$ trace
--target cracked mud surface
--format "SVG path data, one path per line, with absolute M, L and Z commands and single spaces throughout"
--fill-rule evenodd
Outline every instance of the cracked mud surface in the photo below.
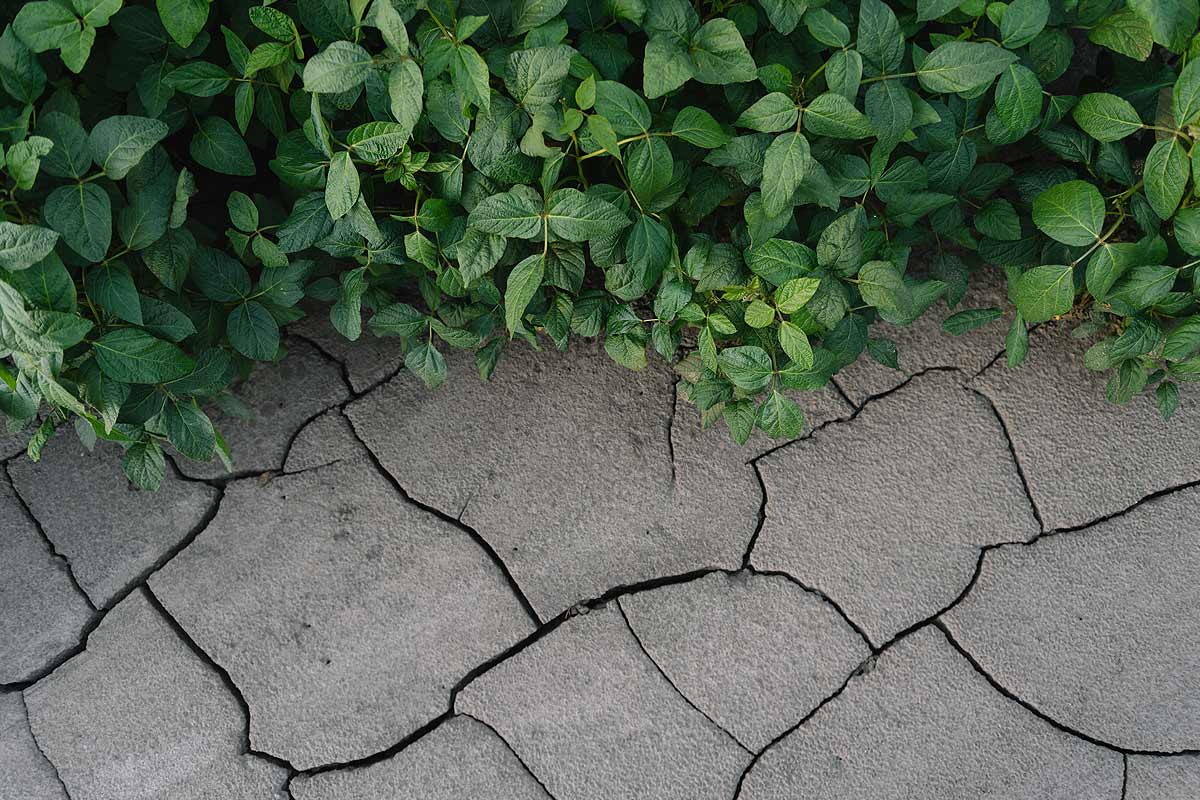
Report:
M 158 496 L 129 489 L 109 448 L 88 453 L 64 431 L 36 465 L 16 456 L 20 443 L 0 438 L 0 800 L 378 800 L 765 800 L 923 797 L 932 800 L 1197 800 L 1200 791 L 1200 461 L 1200 414 L 1192 397 L 1167 427 L 1142 397 L 1124 409 L 1110 408 L 1061 329 L 1039 328 L 1025 369 L 1004 367 L 997 331 L 986 329 L 946 347 L 935 324 L 903 334 L 900 373 L 865 366 L 845 372 L 825 391 L 797 396 L 809 420 L 805 437 L 782 446 L 758 436 L 737 448 L 723 430 L 699 431 L 699 415 L 661 364 L 632 374 L 586 344 L 565 355 L 512 347 L 489 385 L 477 382 L 469 356 L 450 355 L 451 384 L 431 394 L 403 371 L 387 343 L 343 344 L 312 320 L 288 336 L 292 367 L 267 367 L 240 397 L 259 418 L 224 424 L 241 457 L 232 471 L 174 462 Z

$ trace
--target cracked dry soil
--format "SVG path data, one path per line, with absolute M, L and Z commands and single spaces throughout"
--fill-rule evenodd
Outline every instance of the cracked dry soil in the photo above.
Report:
M 810 421 L 805 437 L 785 445 L 757 437 L 739 448 L 720 430 L 704 432 L 666 367 L 628 373 L 590 344 L 563 354 L 513 348 L 490 385 L 471 378 L 469 359 L 451 357 L 452 383 L 430 394 L 394 363 L 368 365 L 309 324 L 291 339 L 292 358 L 259 376 L 254 423 L 225 423 L 247 464 L 231 473 L 174 463 L 160 496 L 132 493 L 119 477 L 118 454 L 56 439 L 38 465 L 11 454 L 0 473 L 0 800 L 256 799 L 353 800 L 393 796 L 445 800 L 710 800 L 816 797 L 1195 800 L 1200 794 L 1200 562 L 1194 523 L 1200 509 L 1200 414 L 1188 404 L 1164 427 L 1148 402 L 1111 408 L 1062 329 L 1039 328 L 1026 368 L 1006 369 L 997 331 L 973 331 L 950 348 L 935 347 L 936 321 L 915 331 L 903 373 L 854 368 L 821 392 L 799 396 Z

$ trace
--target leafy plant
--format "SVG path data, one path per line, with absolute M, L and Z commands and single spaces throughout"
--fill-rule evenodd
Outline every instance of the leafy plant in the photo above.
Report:
M 961 309 L 944 322 L 951 335 L 1009 317 L 1008 364 L 1024 359 L 1028 325 L 1071 316 L 1082 335 L 1101 337 L 1087 353 L 1088 367 L 1113 371 L 1107 395 L 1119 404 L 1152 386 L 1164 418 L 1179 404 L 1177 382 L 1200 379 L 1200 205 L 1195 196 L 1200 107 L 1196 0 L 916 0 L 770 0 L 692 3 L 687 0 L 287 0 L 259 5 L 242 0 L 36 0 L 12 10 L 0 40 L 4 220 L 0 225 L 0 409 L 13 428 L 37 423 L 28 448 L 32 458 L 68 419 L 86 443 L 102 437 L 123 444 L 128 477 L 145 487 L 162 480 L 166 443 L 188 458 L 230 457 L 205 411 L 257 362 L 281 358 L 280 327 L 301 317 L 304 297 L 329 303 L 333 326 L 352 340 L 364 329 L 395 338 L 409 368 L 433 387 L 445 380 L 444 347 L 470 348 L 485 379 L 512 338 L 566 348 L 572 336 L 601 337 L 612 359 L 637 370 L 655 353 L 677 363 L 690 398 L 743 442 L 756 427 L 776 438 L 797 436 L 805 421 L 787 390 L 815 390 L 862 354 L 897 367 L 896 345 L 870 333 L 874 320 L 907 325 L 940 299 L 957 307 L 973 273 L 1000 266 L 1007 274 L 1014 309 Z

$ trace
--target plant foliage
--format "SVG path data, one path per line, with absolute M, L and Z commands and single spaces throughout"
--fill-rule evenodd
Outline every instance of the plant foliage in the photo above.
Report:
M 1200 203 L 1195 196 L 1200 128 L 1198 0 L 758 0 L 751 2 L 668 0 L 288 0 L 37 0 L 12 5 L 0 41 L 2 181 L 0 238 L 0 410 L 11 427 L 36 426 L 27 450 L 34 459 L 57 427 L 70 420 L 81 438 L 120 441 L 131 480 L 152 487 L 163 477 L 165 444 L 195 460 L 230 455 L 204 410 L 257 362 L 281 358 L 280 328 L 302 316 L 301 299 L 324 301 L 341 334 L 394 336 L 408 367 L 432 387 L 445 380 L 444 348 L 470 348 L 485 379 L 513 338 L 565 348 L 572 337 L 600 337 L 613 360 L 637 370 L 651 357 L 679 359 L 689 397 L 743 442 L 756 427 L 777 438 L 798 435 L 804 419 L 787 390 L 815 390 L 864 353 L 895 367 L 896 345 L 870 333 L 874 320 L 906 325 L 940 299 L 956 307 L 979 269 L 1004 269 L 1013 309 L 961 309 L 944 323 L 952 335 L 983 325 L 1008 324 L 1008 363 L 1024 358 L 1028 325 L 1070 315 L 1099 340 L 1087 353 L 1087 366 L 1112 372 L 1107 395 L 1119 404 L 1152 387 L 1165 417 L 1178 405 L 1176 382 L 1200 378 Z

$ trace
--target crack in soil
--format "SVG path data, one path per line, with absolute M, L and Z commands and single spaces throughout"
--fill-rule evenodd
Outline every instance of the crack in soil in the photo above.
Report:
M 931 623 L 943 633 L 953 648 L 999 693 L 1057 729 L 1095 746 L 1124 755 L 1174 756 L 1185 755 L 1200 755 L 1200 749 L 1184 749 L 1177 751 L 1160 751 L 1121 747 L 1084 733 L 1058 721 L 1004 686 L 982 666 L 980 662 L 957 640 L 947 626 L 940 620 L 936 620 Z
M 548 788 L 538 775 L 532 770 L 517 751 L 505 738 L 498 730 L 485 721 L 466 713 L 457 715 L 471 719 L 487 728 L 499 739 L 518 761 L 525 770 L 542 789 L 551 800 L 555 800 L 555 796 L 550 792 Z
M 243 693 L 233 680 L 229 672 L 205 651 L 169 611 L 149 586 L 140 587 L 146 598 L 176 634 L 200 660 L 207 664 L 220 678 L 226 688 L 234 698 L 240 707 L 244 718 L 243 737 L 246 742 L 242 755 L 249 754 L 291 771 L 295 770 L 292 764 L 284 758 L 254 748 L 251 736 L 251 711 Z
M 61 561 L 71 584 L 93 611 L 98 610 L 87 593 L 78 582 L 70 559 L 58 549 L 17 488 L 16 484 L 13 480 L 7 462 L 3 464 L 3 476 L 10 488 L 12 495 L 21 508 L 25 516 L 35 529 L 53 557 Z
M 512 574 L 509 568 L 489 542 L 473 528 L 455 517 L 427 504 L 415 500 L 393 475 L 386 468 L 358 431 L 352 418 L 347 416 L 351 433 L 362 448 L 372 465 L 379 473 L 405 501 L 468 534 L 489 557 L 508 583 L 510 589 L 535 627 L 542 624 L 542 620 Z
M 18 693 L 20 697 L 25 716 L 26 727 L 36 748 L 53 772 L 54 776 L 68 800 L 72 800 L 72 796 L 56 765 L 43 748 L 36 734 L 33 729 L 30 719 L 29 709 L 23 691 Z
M 758 523 L 742 558 L 742 571 L 711 567 L 611 587 L 600 595 L 578 603 L 543 622 L 501 558 L 477 531 L 453 517 L 413 499 L 364 441 L 349 416 L 345 415 L 351 434 L 373 466 L 406 501 L 469 534 L 496 564 L 536 629 L 520 641 L 474 667 L 451 689 L 447 710 L 385 749 L 364 757 L 298 770 L 286 759 L 254 749 L 250 738 L 250 707 L 227 670 L 206 653 L 158 599 L 148 584 L 150 578 L 194 541 L 218 513 L 228 482 L 250 479 L 268 480 L 276 475 L 305 473 L 337 463 L 343 459 L 291 472 L 283 469 L 299 435 L 318 418 L 335 409 L 343 413 L 349 404 L 368 395 L 396 377 L 405 367 L 401 364 L 360 391 L 354 391 L 347 365 L 305 335 L 290 333 L 340 368 L 341 378 L 349 393 L 345 399 L 320 410 L 302 423 L 289 438 L 279 470 L 242 472 L 211 479 L 192 478 L 181 473 L 170 456 L 178 478 L 219 489 L 209 508 L 188 535 L 118 593 L 111 602 L 98 610 L 76 580 L 69 559 L 59 553 L 11 480 L 7 465 L 23 452 L 0 461 L 18 502 L 53 554 L 64 562 L 74 587 L 97 612 L 85 627 L 79 642 L 27 681 L 3 685 L 4 689 L 22 690 L 30 687 L 85 649 L 91 634 L 113 607 L 139 588 L 191 650 L 214 669 L 243 710 L 245 752 L 287 769 L 286 789 L 297 775 L 313 775 L 332 770 L 354 769 L 391 758 L 457 714 L 455 705 L 458 694 L 477 678 L 540 640 L 573 616 L 615 602 L 638 645 L 681 698 L 729 736 L 741 749 L 752 752 L 689 700 L 649 654 L 619 602 L 622 596 L 692 581 L 718 571 L 732 576 L 740 572 L 781 576 L 830 605 L 871 650 L 872 655 L 803 718 L 755 754 L 738 781 L 735 798 L 739 797 L 746 777 L 765 752 L 805 724 L 826 705 L 839 697 L 856 677 L 869 671 L 878 656 L 927 624 L 939 628 L 953 647 L 997 692 L 1064 733 L 1124 756 L 1122 799 L 1126 791 L 1129 754 L 1164 757 L 1200 754 L 1200 749 L 1169 752 L 1136 750 L 1118 747 L 1062 725 L 1000 684 L 953 636 L 940 617 L 963 601 L 977 584 L 987 552 L 1005 546 L 1029 546 L 1046 537 L 1082 531 L 1106 521 L 1123 516 L 1144 503 L 1200 485 L 1200 479 L 1151 492 L 1125 508 L 1077 526 L 1046 530 L 1005 422 L 991 398 L 968 382 L 964 387 L 986 400 L 1001 427 L 1040 532 L 1028 541 L 1003 542 L 980 546 L 974 573 L 959 595 L 943 608 L 877 646 L 832 598 L 783 571 L 755 569 L 750 560 L 765 521 L 768 494 L 757 462 L 776 451 L 810 438 L 829 425 L 852 422 L 868 405 L 901 390 L 918 377 L 933 371 L 955 371 L 973 381 L 1001 360 L 1004 349 L 972 377 L 957 367 L 937 366 L 920 369 L 895 386 L 854 404 L 835 379 L 830 382 L 851 410 L 847 415 L 826 421 L 803 436 L 769 448 L 746 462 L 752 467 L 762 493 Z M 676 477 L 673 431 L 679 399 L 678 378 L 666 433 L 673 483 Z M 552 799 L 552 795 L 505 738 L 484 721 L 476 720 L 491 729 Z M 42 751 L 61 783 L 57 768 Z
M 723 726 L 697 705 L 678 687 L 665 670 L 647 649 L 644 643 L 629 619 L 619 598 L 614 602 L 625 624 L 641 651 L 659 673 L 686 704 L 699 713 L 716 728 L 723 733 L 740 748 L 749 754 L 753 755 L 753 751 L 739 740 L 734 734 Z

